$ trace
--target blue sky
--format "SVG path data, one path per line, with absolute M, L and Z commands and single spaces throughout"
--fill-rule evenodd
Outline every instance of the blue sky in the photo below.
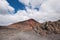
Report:
M 20 0 L 7 0 L 7 1 L 10 5 L 11 6 L 15 9 L 15 13 L 19 10 L 26 10 L 25 6 L 26 8 L 26 5 L 20 2 L 18 1 Z M 35 10 L 39 11 L 39 8 L 37 7 L 33 9 L 37 9 Z M 32 7 L 30 4 L 29 8 L 31 9 Z
M 15 9 L 15 13 L 19 10 L 25 10 L 25 5 L 20 2 L 17 0 L 7 0 L 7 1 L 10 5 L 11 6 Z

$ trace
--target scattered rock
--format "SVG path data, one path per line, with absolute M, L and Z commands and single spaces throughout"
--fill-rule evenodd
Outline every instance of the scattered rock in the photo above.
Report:
M 60 34 L 60 20 L 52 22 L 50 21 L 46 22 L 41 24 L 39 24 L 35 27 L 33 28 L 35 32 L 36 31 L 38 34 L 42 35 L 55 34 Z

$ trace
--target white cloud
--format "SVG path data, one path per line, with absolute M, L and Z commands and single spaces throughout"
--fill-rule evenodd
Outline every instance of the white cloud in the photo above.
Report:
M 57 14 L 53 12 L 48 12 L 44 11 L 40 10 L 42 11 L 32 10 L 28 9 L 29 17 L 34 19 L 39 22 L 51 21 L 55 21 L 59 19 L 60 19 L 60 14 Z
M 0 25 L 7 25 L 17 22 L 23 21 L 29 19 L 29 17 L 27 17 L 27 15 L 25 11 L 26 10 L 20 10 L 14 15 L 0 15 L 0 18 L 3 18 L 1 19 L 0 20 Z
M 0 0 L 0 14 L 6 15 L 4 14 L 14 13 L 14 8 L 10 6 L 8 2 L 5 0 Z
M 60 18 L 60 0 L 30 0 L 26 1 L 24 0 L 21 0 L 19 1 L 23 3 L 28 6 L 33 6 L 31 7 L 34 8 L 38 6 L 39 6 L 39 9 L 41 10 L 37 11 L 33 9 L 29 9 L 29 7 L 26 7 L 28 14 L 29 12 L 29 17 L 30 17 L 40 22 L 51 21 L 59 20 Z M 31 5 L 29 5 L 30 2 Z M 25 2 L 26 2 L 27 3 L 25 3 Z M 27 4 L 28 2 L 28 5 Z M 40 6 L 40 4 L 41 4 L 41 5 Z
M 8 14 L 10 13 L 14 13 L 14 8 L 10 6 L 8 2 L 5 0 L 0 0 L 0 25 L 7 25 L 15 22 L 22 21 L 29 19 L 29 16 L 28 18 L 25 10 L 20 10 L 14 15 Z
M 60 0 L 19 0 L 20 2 L 28 6 L 28 7 L 31 6 L 32 8 L 39 7 L 41 9 L 40 7 L 43 7 L 42 9 L 45 11 L 45 10 L 58 12 L 59 14 L 60 10 Z M 41 5 L 42 5 L 43 6 L 41 6 Z M 44 10 L 44 8 L 45 8 L 45 9 Z
M 54 8 L 55 12 L 60 14 L 60 0 L 55 0 L 53 1 L 51 0 L 51 3 L 50 4 L 53 10 Z
M 14 8 L 12 8 L 6 0 L 0 0 L 0 25 L 5 25 L 16 22 L 27 20 L 31 18 L 32 18 L 39 22 L 52 21 L 59 20 L 60 18 L 60 0 L 44 0 L 42 4 L 40 3 L 43 1 L 41 0 L 19 0 L 20 2 L 25 4 L 26 6 L 27 4 L 26 8 L 27 12 L 24 10 L 20 10 L 14 15 L 10 15 L 9 13 L 11 12 L 12 14 L 14 12 Z M 37 7 L 41 10 L 38 11 L 32 8 L 36 8 L 34 7 Z M 30 9 L 29 6 L 33 7 L 31 8 L 33 9 Z M 9 10 L 10 12 L 7 11 Z M 30 3 L 30 4 L 29 5 L 29 3 Z M 1 4 L 2 4 L 2 5 L 1 6 Z M 1 14 L 2 14 L 2 15 L 1 16 Z M 7 15 L 4 15 L 5 14 Z M 41 4 L 41 5 L 40 5 L 40 4 Z
M 45 1 L 43 0 L 19 0 L 20 2 L 24 4 L 28 7 L 32 6 L 30 7 L 34 8 L 38 7 Z

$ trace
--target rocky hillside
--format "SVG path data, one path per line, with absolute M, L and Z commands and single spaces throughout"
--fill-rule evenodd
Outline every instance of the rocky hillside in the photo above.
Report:
M 0 40 L 60 40 L 60 20 L 52 22 L 50 21 L 42 23 L 40 23 L 32 19 L 31 19 L 24 21 L 11 24 L 12 25 L 4 26 L 0 26 Z
M 36 27 L 33 27 L 34 31 L 39 34 L 43 35 L 52 34 L 60 34 L 60 20 L 56 21 L 52 22 L 50 21 L 43 23 L 39 24 L 41 25 L 37 24 Z
M 60 34 L 60 20 L 52 22 L 50 21 L 42 23 L 38 23 L 38 22 L 32 19 L 31 19 L 24 21 L 15 23 L 7 26 L 9 27 L 7 28 L 12 28 L 22 30 L 26 31 L 27 30 L 33 30 L 37 33 L 42 35 L 53 34 Z

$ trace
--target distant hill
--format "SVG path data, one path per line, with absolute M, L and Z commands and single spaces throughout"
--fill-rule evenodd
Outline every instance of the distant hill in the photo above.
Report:
M 34 20 L 34 19 L 30 19 L 25 21 L 14 23 L 5 27 L 1 26 L 0 29 L 3 28 L 4 28 L 17 29 L 25 31 L 29 30 L 33 30 L 37 33 L 42 35 L 53 34 L 60 34 L 60 20 L 54 21 L 55 22 L 47 21 L 49 22 L 40 23 Z
M 32 30 L 32 27 L 35 27 L 37 23 L 38 25 L 39 23 L 33 19 L 31 19 L 24 21 L 15 23 L 7 26 L 10 28 L 14 28 L 22 30 Z

